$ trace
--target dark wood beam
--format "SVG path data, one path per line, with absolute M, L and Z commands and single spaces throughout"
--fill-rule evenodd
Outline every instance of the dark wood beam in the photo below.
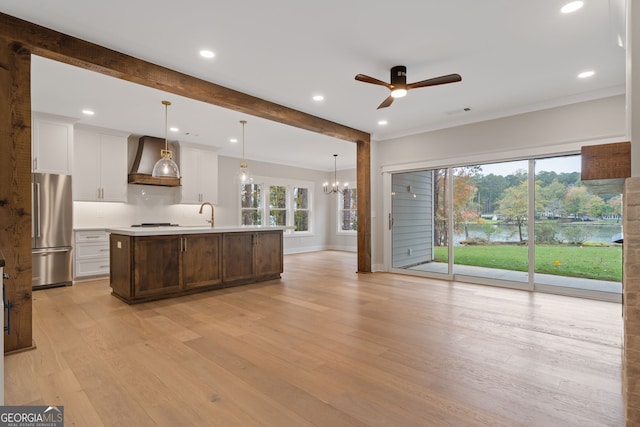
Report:
M 371 261 L 371 195 L 370 183 L 371 179 L 370 164 L 370 140 L 357 141 L 357 226 L 358 270 L 359 273 L 370 273 L 372 268 Z M 361 193 L 365 197 L 360 197 Z
M 125 80 L 233 110 L 352 142 L 368 141 L 371 136 L 367 133 L 287 107 L 277 104 L 145 61 L 56 31 L 4 14 L 0 14 L 0 36 L 10 40 L 18 41 L 31 49 L 34 54 Z
M 333 137 L 357 143 L 358 211 L 358 272 L 371 272 L 370 175 L 370 134 L 296 110 L 249 95 L 130 56 L 5 14 L 0 13 L 0 37 L 13 41 L 17 41 L 31 50 L 34 54 L 114 77 L 237 111 Z
M 5 272 L 10 276 L 6 281 L 6 299 L 13 304 L 10 311 L 11 321 L 9 334 L 4 334 L 5 351 L 9 352 L 32 347 L 32 269 L 31 246 L 31 144 L 30 51 L 19 43 L 0 39 L 0 129 L 0 246 L 5 257 Z

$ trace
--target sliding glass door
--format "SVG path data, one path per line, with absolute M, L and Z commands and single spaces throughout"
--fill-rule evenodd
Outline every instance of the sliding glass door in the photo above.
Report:
M 454 169 L 453 195 L 454 205 L 453 214 L 455 235 L 454 240 L 454 274 L 489 279 L 493 281 L 528 282 L 528 254 L 527 250 L 528 232 L 528 161 L 516 161 L 459 167 Z
M 395 173 L 391 175 L 391 212 L 388 223 L 391 233 L 391 268 L 408 272 L 504 286 L 614 300 L 621 294 L 622 265 L 621 232 L 621 194 L 595 195 L 580 180 L 580 155 L 470 165 Z
M 622 275 L 622 247 L 618 241 L 621 237 L 622 229 L 622 194 L 594 194 L 580 182 L 581 158 L 577 155 L 571 156 L 537 159 L 535 163 L 536 190 L 535 239 L 535 284 L 538 289 L 549 291 L 557 291 L 561 288 L 570 293 L 582 291 L 589 294 L 598 293 L 620 294 Z

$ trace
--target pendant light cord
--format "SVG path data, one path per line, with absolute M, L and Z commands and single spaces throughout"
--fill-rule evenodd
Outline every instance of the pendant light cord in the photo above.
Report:
M 248 122 L 245 120 L 239 120 L 242 125 L 242 160 L 241 167 L 242 167 L 246 168 L 247 166 L 245 159 L 245 124 Z
M 165 107 L 165 151 L 168 151 L 168 106 L 172 104 L 171 103 L 170 101 L 162 101 L 162 103 Z

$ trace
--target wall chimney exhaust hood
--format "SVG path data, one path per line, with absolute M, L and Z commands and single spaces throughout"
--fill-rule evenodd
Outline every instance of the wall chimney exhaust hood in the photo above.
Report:
M 139 140 L 135 159 L 128 177 L 128 183 L 133 184 L 152 185 L 172 187 L 181 185 L 181 178 L 157 177 L 152 177 L 153 168 L 156 163 L 161 157 L 161 152 L 165 147 L 165 141 L 159 138 L 148 136 L 142 136 Z

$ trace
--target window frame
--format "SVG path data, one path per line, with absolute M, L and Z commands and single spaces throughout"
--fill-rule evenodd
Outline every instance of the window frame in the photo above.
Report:
M 309 236 L 314 234 L 314 196 L 315 184 L 309 181 L 268 177 L 254 177 L 253 185 L 260 185 L 262 197 L 261 196 L 260 205 L 257 209 L 261 214 L 263 223 L 261 226 L 270 226 L 270 208 L 271 186 L 285 187 L 286 195 L 286 205 L 285 209 L 276 208 L 275 210 L 285 210 L 286 223 L 284 233 L 285 237 L 301 236 L 305 235 Z M 295 188 L 303 188 L 307 189 L 307 209 L 303 209 L 308 212 L 308 230 L 300 231 L 295 231 L 295 213 L 293 192 Z M 243 211 L 250 209 L 242 207 L 242 198 L 239 196 L 239 216 L 240 224 L 242 224 Z M 242 188 L 242 184 L 238 184 L 238 194 L 241 195 Z
M 242 226 L 264 226 L 264 219 L 265 219 L 263 206 L 265 197 L 264 196 L 264 186 L 261 182 L 254 182 L 250 184 L 238 184 L 239 206 L 239 224 Z M 246 208 L 242 206 L 242 187 L 245 185 L 254 185 L 259 186 L 260 190 L 260 200 L 258 205 L 255 209 L 254 207 Z M 244 224 L 243 221 L 245 211 L 256 211 L 260 216 L 262 224 Z
M 293 185 L 290 187 L 291 205 L 291 222 L 293 227 L 292 232 L 295 235 L 312 234 L 312 197 L 313 193 L 311 187 L 307 185 Z M 303 209 L 296 209 L 295 204 L 294 189 L 307 189 L 307 207 Z M 307 212 L 307 219 L 308 229 L 301 231 L 296 231 L 295 229 L 296 211 Z
M 357 187 L 355 182 L 354 185 L 349 187 L 349 191 L 355 191 L 356 195 L 356 208 L 344 209 L 342 208 L 343 204 L 343 200 L 344 194 L 339 192 L 336 196 L 336 233 L 339 235 L 357 235 L 357 222 L 355 230 L 342 230 L 342 212 L 347 211 L 351 211 L 355 213 L 355 218 L 357 218 Z

